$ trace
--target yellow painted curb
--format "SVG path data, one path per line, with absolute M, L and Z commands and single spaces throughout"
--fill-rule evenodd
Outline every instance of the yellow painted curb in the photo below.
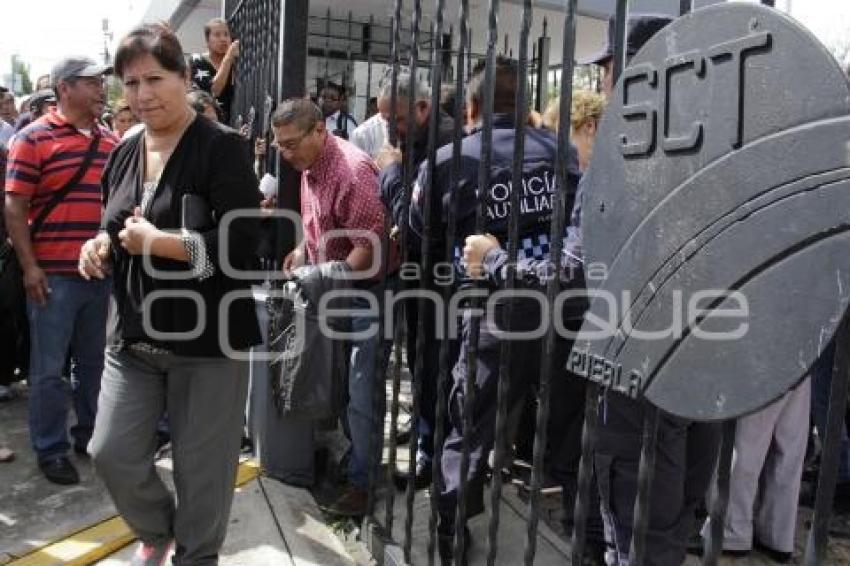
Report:
M 6 566 L 79 566 L 88 565 L 105 558 L 123 548 L 135 540 L 135 537 L 121 517 L 116 516 L 72 534 L 65 538 L 40 548 L 16 560 L 9 562 Z M 240 463 L 235 484 L 238 488 L 258 477 L 260 470 L 258 463 L 252 460 Z

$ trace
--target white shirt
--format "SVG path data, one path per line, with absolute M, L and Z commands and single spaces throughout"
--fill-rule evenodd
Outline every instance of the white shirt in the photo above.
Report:
M 14 127 L 10 125 L 6 122 L 0 118 L 0 144 L 8 146 L 9 141 L 15 133 Z
M 361 150 L 368 154 L 374 159 L 377 155 L 382 146 L 386 143 L 387 137 L 387 124 L 380 114 L 376 113 L 353 131 L 350 136 L 350 141 Z
M 326 118 L 326 128 L 328 132 L 332 133 L 337 129 L 340 112 L 339 110 Z M 340 120 L 339 124 L 342 130 L 346 130 L 349 138 L 354 130 L 358 127 L 356 123 L 349 115 L 346 119 L 347 124 Z

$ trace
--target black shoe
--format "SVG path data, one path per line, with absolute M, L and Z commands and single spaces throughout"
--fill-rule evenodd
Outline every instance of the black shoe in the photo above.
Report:
M 45 461 L 39 462 L 39 468 L 48 480 L 53 483 L 61 485 L 69 485 L 78 484 L 80 480 L 77 470 L 66 456 L 58 456 Z
M 321 510 L 331 515 L 343 517 L 361 517 L 367 514 L 368 502 L 368 493 L 366 490 L 357 488 L 353 486 L 348 486 L 333 502 L 328 505 L 320 505 Z
M 448 534 L 438 533 L 438 551 L 442 566 L 449 566 L 454 564 L 454 534 Z M 464 556 L 460 564 L 466 564 L 470 546 L 472 542 L 471 534 L 467 526 L 464 529 L 464 537 L 465 541 L 463 550 Z
M 81 457 L 86 459 L 90 458 L 90 454 L 88 453 L 87 448 L 88 443 L 82 443 L 74 442 L 73 449 L 74 453 Z
M 791 562 L 793 558 L 793 552 L 783 552 L 772 548 L 762 543 L 756 539 L 753 546 L 761 553 L 767 556 L 775 562 L 782 564 L 787 564 Z
M 418 491 L 429 488 L 431 484 L 432 476 L 432 462 L 425 462 L 418 459 L 415 467 L 414 485 L 414 489 Z M 401 470 L 397 468 L 394 477 L 394 482 L 397 489 L 401 490 L 405 490 L 410 478 L 409 469 Z
M 690 536 L 686 544 L 686 553 L 696 556 L 702 556 L 704 552 L 704 548 L 705 542 L 700 533 L 696 532 Z
M 416 490 L 426 489 L 430 487 L 432 480 L 432 463 L 422 460 L 417 461 L 415 473 L 414 484 Z

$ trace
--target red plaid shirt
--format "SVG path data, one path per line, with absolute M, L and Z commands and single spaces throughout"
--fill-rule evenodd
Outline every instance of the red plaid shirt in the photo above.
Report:
M 380 242 L 384 229 L 384 207 L 379 197 L 378 170 L 372 159 L 365 153 L 349 142 L 328 134 L 322 152 L 312 167 L 302 173 L 301 190 L 301 212 L 305 235 L 307 254 L 311 263 L 339 260 L 345 260 L 354 247 L 372 247 L 373 243 Z

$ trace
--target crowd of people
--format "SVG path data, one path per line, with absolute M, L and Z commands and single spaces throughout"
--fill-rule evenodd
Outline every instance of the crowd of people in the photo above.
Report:
M 173 552 L 177 564 L 215 564 L 226 533 L 249 385 L 247 361 L 236 355 L 262 343 L 253 301 L 244 295 L 253 282 L 239 273 L 250 267 L 264 236 L 259 216 L 230 218 L 232 212 L 276 207 L 276 194 L 260 187 L 266 144 L 230 127 L 239 45 L 223 20 L 214 19 L 204 29 L 208 52 L 186 58 L 174 33 L 162 24 L 141 25 L 121 40 L 112 68 L 80 56 L 60 60 L 19 109 L 9 91 L 0 92 L 0 178 L 4 178 L 3 262 L 4 299 L 19 292 L 20 302 L 3 300 L 0 401 L 12 398 L 11 383 L 26 379 L 31 444 L 46 480 L 68 486 L 81 481 L 71 456 L 91 459 L 122 517 L 140 540 L 133 564 L 158 564 Z M 280 260 L 285 274 L 296 274 L 304 266 L 334 263 L 353 281 L 345 408 L 339 416 L 350 445 L 343 490 L 323 508 L 332 515 L 361 516 L 368 511 L 370 471 L 382 454 L 371 433 L 384 422 L 384 402 L 375 403 L 375 384 L 385 379 L 391 341 L 371 329 L 388 308 L 385 290 L 438 292 L 471 279 L 492 293 L 506 285 L 508 207 L 489 207 L 483 232 L 475 224 L 481 198 L 505 202 L 517 139 L 516 94 L 521 80 L 516 61 L 499 57 L 494 68 L 490 186 L 478 194 L 486 88 L 484 66 L 474 67 L 461 101 L 449 87 L 434 107 L 429 86 L 401 68 L 396 81 L 383 80 L 362 125 L 348 112 L 345 86 L 326 83 L 315 101 L 305 97 L 280 101 L 270 118 L 274 149 L 300 176 L 301 241 Z M 444 564 L 453 562 L 455 531 L 465 531 L 465 552 L 473 542 L 467 528 L 455 524 L 464 445 L 469 444 L 467 520 L 484 511 L 484 488 L 492 472 L 488 459 L 497 441 L 528 460 L 534 420 L 521 417 L 533 404 L 543 357 L 543 337 L 515 343 L 508 362 L 511 421 L 527 423 L 496 434 L 497 390 L 505 331 L 531 331 L 543 317 L 537 302 L 517 294 L 490 305 L 494 316 L 481 318 L 477 343 L 470 343 L 473 313 L 445 322 L 436 302 L 406 300 L 405 348 L 420 410 L 415 474 L 407 479 L 439 500 L 438 549 Z M 742 556 L 758 545 L 780 562 L 793 556 L 801 478 L 812 429 L 823 435 L 834 351 L 832 347 L 799 385 L 778 401 L 738 422 L 724 551 Z M 612 88 L 612 48 L 588 62 L 604 68 L 602 92 L 575 92 L 569 122 L 562 125 L 557 99 L 540 115 L 530 112 L 521 157 L 523 184 L 541 186 L 546 198 L 524 201 L 519 217 L 518 286 L 542 290 L 553 259 L 549 253 L 551 198 L 557 188 L 558 128 L 570 128 L 564 207 L 570 214 L 560 282 L 564 288 L 583 287 L 581 236 L 582 176 L 590 166 L 596 133 Z M 648 564 L 681 564 L 703 519 L 719 445 L 718 425 L 661 417 L 646 553 Z M 613 393 L 603 398 L 588 524 L 588 564 L 628 564 L 644 412 L 641 403 Z M 585 407 L 585 382 L 565 370 L 571 341 L 558 336 L 550 398 L 558 409 L 550 415 L 545 453 L 545 481 L 560 488 L 568 533 L 575 501 Z M 628 57 L 670 20 L 654 16 L 634 16 L 628 21 Z M 172 445 L 175 496 L 156 473 L 155 458 L 164 429 Z M 563 320 L 574 330 L 580 326 L 586 303 L 565 302 Z M 124 96 L 108 108 L 104 77 L 115 72 Z M 452 171 L 456 123 L 462 127 L 460 171 Z M 428 168 L 429 123 L 436 122 L 436 161 Z M 443 391 L 439 391 L 441 354 L 452 371 Z M 419 267 L 417 277 L 405 277 L 401 258 Z M 475 376 L 467 373 L 470 350 L 478 362 Z M 850 485 L 846 449 L 840 479 Z M 465 392 L 471 380 L 477 392 L 470 407 Z M 413 164 L 411 185 L 406 186 L 405 162 Z M 67 430 L 69 406 L 74 405 L 75 425 Z M 433 275 L 449 265 L 448 283 Z M 437 429 L 445 430 L 443 445 L 434 447 Z M 440 352 L 448 325 L 457 325 Z M 0 446 L 0 462 L 15 456 Z

